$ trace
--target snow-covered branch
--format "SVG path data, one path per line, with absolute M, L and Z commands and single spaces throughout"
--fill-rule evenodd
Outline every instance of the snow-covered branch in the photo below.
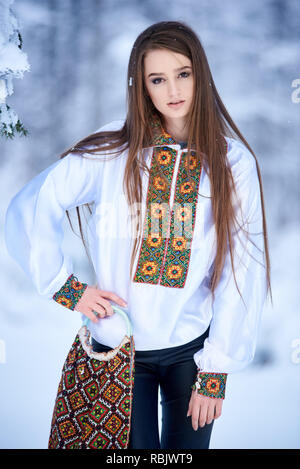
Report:
M 23 78 L 24 71 L 30 71 L 30 66 L 27 59 L 27 55 L 21 50 L 22 46 L 22 38 L 19 29 L 19 24 L 17 19 L 11 8 L 14 0 L 0 0 L 0 134 L 10 138 L 14 136 L 15 132 L 25 135 L 28 133 L 19 120 L 17 114 L 5 103 L 8 96 L 12 95 L 13 91 L 13 78 Z

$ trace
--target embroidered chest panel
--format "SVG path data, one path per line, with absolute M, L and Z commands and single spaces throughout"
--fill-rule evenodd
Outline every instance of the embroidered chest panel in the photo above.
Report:
M 195 221 L 198 196 L 198 191 L 201 173 L 201 164 L 192 151 L 188 172 L 188 159 L 186 151 L 181 153 L 175 182 L 174 173 L 176 165 L 177 151 L 169 146 L 160 146 L 153 150 L 146 202 L 147 208 L 144 222 L 142 243 L 136 270 L 133 281 L 141 283 L 158 284 L 168 287 L 179 288 L 184 287 L 188 272 Z

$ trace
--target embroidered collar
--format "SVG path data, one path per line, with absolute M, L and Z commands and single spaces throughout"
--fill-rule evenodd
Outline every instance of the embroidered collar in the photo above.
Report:
M 147 147 L 161 146 L 168 145 L 173 145 L 175 144 L 180 146 L 181 148 L 181 142 L 177 141 L 165 130 L 159 117 L 157 113 L 153 113 L 150 119 L 150 124 L 152 131 L 152 140 L 151 138 L 150 143 Z M 192 149 L 195 149 L 195 144 L 192 144 Z
M 176 144 L 181 146 L 179 141 L 177 141 L 164 129 L 160 119 L 157 114 L 153 114 L 150 120 L 150 125 L 152 129 L 152 138 L 148 147 L 158 146 L 162 146 L 170 144 Z M 224 144 L 226 149 L 226 154 L 228 150 L 227 142 L 225 136 L 223 136 L 224 140 Z M 195 149 L 195 143 L 192 144 L 192 149 Z
M 153 133 L 152 139 L 149 146 L 156 146 L 172 144 L 178 144 L 172 136 L 166 132 L 166 131 L 163 127 L 160 119 L 157 114 L 154 114 L 151 118 L 150 124 L 152 129 L 152 135 Z

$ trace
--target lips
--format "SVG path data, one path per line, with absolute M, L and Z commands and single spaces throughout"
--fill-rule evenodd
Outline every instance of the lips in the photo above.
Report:
M 184 100 L 178 100 L 180 101 L 171 102 L 167 103 L 170 105 L 171 104 L 178 104 L 184 102 Z
M 173 102 L 168 103 L 168 107 L 169 107 L 175 110 L 178 109 L 180 109 L 183 105 L 185 101 L 183 100 L 179 101 L 173 103 Z

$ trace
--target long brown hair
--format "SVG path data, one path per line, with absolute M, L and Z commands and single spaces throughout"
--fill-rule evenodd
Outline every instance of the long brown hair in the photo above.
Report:
M 148 171 L 144 161 L 144 151 L 153 137 L 151 119 L 154 114 L 161 117 L 159 112 L 155 110 L 144 83 L 144 58 L 149 50 L 164 48 L 184 55 L 191 60 L 194 77 L 194 98 L 187 124 L 189 129 L 188 142 L 188 149 L 195 148 L 197 158 L 208 168 L 210 182 L 212 210 L 217 240 L 217 246 L 210 286 L 213 297 L 223 269 L 228 243 L 234 277 L 237 288 L 240 293 L 234 272 L 232 231 L 236 218 L 233 206 L 232 191 L 236 190 L 230 167 L 227 160 L 227 152 L 224 143 L 224 136 L 239 138 L 252 154 L 255 159 L 260 188 L 264 242 L 264 251 L 267 287 L 272 299 L 270 276 L 270 264 L 262 182 L 259 166 L 255 154 L 233 121 L 225 107 L 217 91 L 204 50 L 198 37 L 189 26 L 182 22 L 168 21 L 154 24 L 149 27 L 138 36 L 133 46 L 129 60 L 127 78 L 127 115 L 122 128 L 112 131 L 99 131 L 84 138 L 60 155 L 60 159 L 72 152 L 94 154 L 104 149 L 116 157 L 124 150 L 128 151 L 123 183 L 129 207 L 135 204 L 140 205 L 142 198 L 142 188 L 141 171 Z M 137 231 L 131 257 L 130 274 L 131 274 L 140 239 L 140 232 L 142 221 L 140 216 L 137 221 Z M 82 241 L 86 247 L 80 218 L 79 207 L 76 207 Z M 68 211 L 68 218 L 71 223 Z

